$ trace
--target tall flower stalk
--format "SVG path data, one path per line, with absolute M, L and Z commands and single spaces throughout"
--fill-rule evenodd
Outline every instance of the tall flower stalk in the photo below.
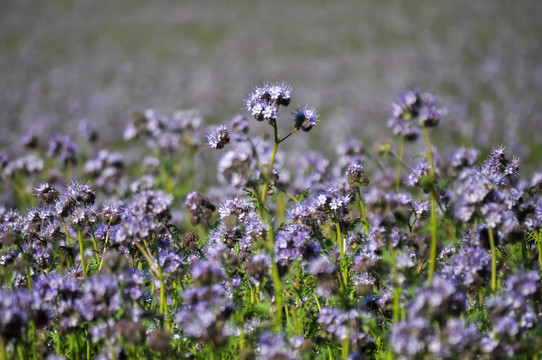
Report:
M 266 223 L 268 227 L 267 238 L 269 251 L 273 253 L 275 240 L 274 225 L 268 209 L 265 203 L 270 183 L 272 182 L 275 161 L 279 144 L 283 142 L 300 129 L 307 133 L 315 126 L 318 116 L 315 110 L 306 106 L 301 107 L 295 112 L 293 117 L 294 127 L 284 138 L 280 138 L 277 124 L 279 119 L 278 112 L 280 107 L 286 107 L 290 104 L 291 98 L 291 87 L 284 83 L 269 83 L 261 87 L 257 87 L 246 97 L 245 101 L 247 108 L 258 122 L 266 120 L 273 129 L 273 150 L 268 166 L 264 168 L 262 179 L 264 181 L 260 196 L 257 190 L 253 188 L 254 194 L 259 200 L 260 215 Z M 274 260 L 272 263 L 272 278 L 275 289 L 276 321 L 276 327 L 278 332 L 282 327 L 282 284 L 279 273 L 277 264 Z M 288 314 L 287 308 L 285 313 Z

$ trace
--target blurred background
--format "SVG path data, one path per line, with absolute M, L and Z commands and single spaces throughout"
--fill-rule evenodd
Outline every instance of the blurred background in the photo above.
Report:
M 152 2 L 131 0 L 99 1 L 56 0 L 52 1 L 0 1 L 0 151 L 8 153 L 17 149 L 20 136 L 30 130 L 42 136 L 76 133 L 80 120 L 96 122 L 104 147 L 122 139 L 122 130 L 133 112 L 150 108 L 167 115 L 182 109 L 199 109 L 206 124 L 225 123 L 237 113 L 247 114 L 242 100 L 254 85 L 283 80 L 293 86 L 292 105 L 307 104 L 319 110 L 321 121 L 312 133 L 296 135 L 289 143 L 302 151 L 305 147 L 329 153 L 337 143 L 353 138 L 361 139 L 368 147 L 378 138 L 394 138 L 386 123 L 391 113 L 391 104 L 404 91 L 417 89 L 435 94 L 448 112 L 437 129 L 432 132 L 434 142 L 441 151 L 462 145 L 487 149 L 503 144 L 529 167 L 537 169 L 542 156 L 542 2 L 538 0 L 513 1 L 497 0 L 435 2 L 427 0 L 339 1 L 309 0 L 295 1 L 225 1 L 221 0 Z M 292 128 L 288 112 L 282 112 L 281 133 Z

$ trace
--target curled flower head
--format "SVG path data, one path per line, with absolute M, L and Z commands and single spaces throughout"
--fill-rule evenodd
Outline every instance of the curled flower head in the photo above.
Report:
M 261 87 L 256 87 L 245 99 L 245 103 L 247 108 L 255 119 L 259 121 L 267 120 L 270 124 L 274 124 L 277 118 L 277 111 L 280 106 L 288 106 L 291 98 L 291 87 L 284 83 L 269 83 Z
M 316 124 L 318 117 L 318 115 L 315 109 L 306 106 L 302 106 L 295 112 L 293 120 L 295 124 L 295 129 L 300 129 L 306 132 L 310 131 Z
M 226 145 L 230 143 L 230 135 L 228 130 L 225 125 L 220 125 L 217 127 L 211 128 L 207 134 L 208 143 L 210 148 L 217 149 L 222 149 Z

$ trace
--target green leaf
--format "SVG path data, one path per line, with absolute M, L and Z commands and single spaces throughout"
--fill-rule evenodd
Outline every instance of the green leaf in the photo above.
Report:
M 87 276 L 91 276 L 95 274 L 98 271 L 100 264 L 95 256 L 94 255 L 91 259 L 91 261 L 86 265 Z
M 75 259 L 75 255 L 73 249 L 73 248 L 66 246 L 59 246 L 59 252 L 61 256 L 65 258 L 71 263 L 73 263 Z
M 306 188 L 298 197 L 298 202 L 300 205 L 307 196 L 308 196 L 310 189 L 311 188 Z

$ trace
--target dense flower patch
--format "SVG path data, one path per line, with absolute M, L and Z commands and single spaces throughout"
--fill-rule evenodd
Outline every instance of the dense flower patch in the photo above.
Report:
M 27 151 L 18 157 L 0 156 L 2 172 L 2 205 L 0 209 L 0 359 L 21 358 L 121 359 L 126 358 L 249 358 L 272 359 L 317 358 L 482 358 L 535 357 L 540 354 L 541 320 L 542 204 L 540 198 L 542 174 L 526 180 L 519 177 L 519 161 L 498 146 L 485 158 L 479 158 L 477 150 L 461 148 L 444 158 L 431 143 L 429 130 L 438 125 L 444 113 L 433 95 L 414 91 L 405 93 L 394 105 L 388 124 L 397 141 L 380 141 L 370 150 L 354 139 L 337 145 L 336 157 L 328 159 L 318 153 L 296 154 L 297 168 L 289 171 L 280 144 L 292 136 L 304 136 L 323 119 L 314 108 L 302 104 L 290 116 L 291 131 L 281 137 L 278 126 L 292 100 L 292 87 L 280 82 L 255 88 L 244 100 L 249 114 L 257 121 L 268 123 L 270 132 L 261 136 L 250 135 L 250 120 L 238 114 L 228 123 L 202 130 L 198 112 L 184 111 L 167 118 L 151 110 L 134 114 L 123 135 L 127 143 L 121 152 L 96 148 L 97 131 L 87 124 L 81 130 L 86 139 L 78 143 L 63 134 L 52 138 L 45 152 L 38 136 L 30 133 L 21 140 Z M 218 188 L 206 181 L 209 159 L 216 159 Z M 427 151 L 408 157 L 410 144 L 422 137 Z M 132 148 L 140 149 L 143 143 L 152 154 L 128 162 Z

